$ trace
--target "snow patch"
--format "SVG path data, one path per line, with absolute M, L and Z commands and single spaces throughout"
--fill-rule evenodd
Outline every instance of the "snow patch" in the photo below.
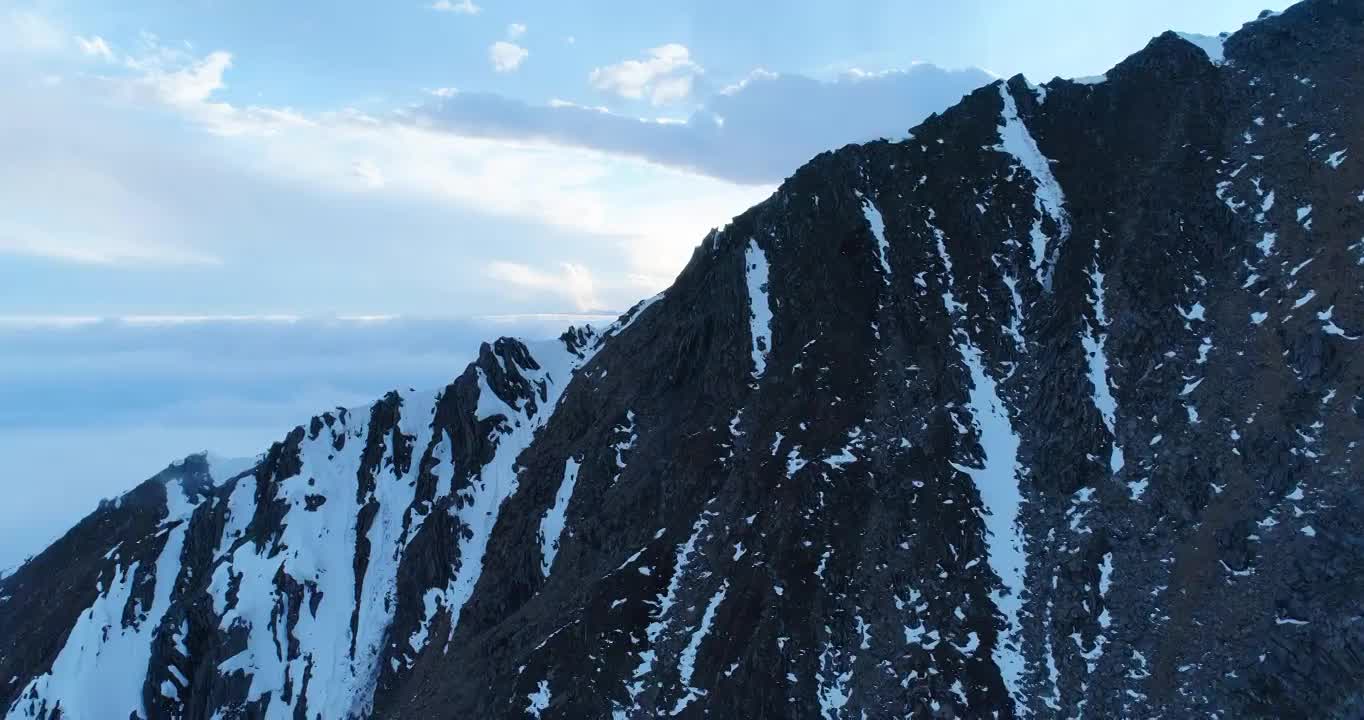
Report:
M 548 708 L 551 697 L 551 691 L 547 680 L 540 680 L 536 691 L 527 695 L 529 704 L 526 712 L 536 719 L 540 718 L 543 711 Z
M 1188 42 L 1203 50 L 1214 65 L 1221 65 L 1225 63 L 1224 49 L 1223 45 L 1225 38 L 1192 33 L 1181 33 L 1176 34 Z
M 1267 256 L 1271 254 L 1278 235 L 1273 232 L 1264 232 L 1262 239 L 1256 246 L 1262 253 L 1263 255 Z

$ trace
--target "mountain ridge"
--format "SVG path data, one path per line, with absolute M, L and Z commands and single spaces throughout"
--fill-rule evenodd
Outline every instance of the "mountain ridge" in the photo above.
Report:
M 600 334 L 578 329 L 545 346 L 495 341 L 441 394 L 391 393 L 357 419 L 351 411 L 321 414 L 273 447 L 255 471 L 184 514 L 151 490 L 125 514 L 112 507 L 60 556 L 84 559 L 105 585 L 53 610 L 81 616 L 97 593 L 127 586 L 121 628 L 133 627 L 138 608 L 160 608 L 162 577 L 137 572 L 180 536 L 183 560 L 136 699 L 123 688 L 130 711 L 158 717 L 407 715 L 566 716 L 1016 716 L 1229 713 L 1263 717 L 1357 712 L 1358 560 L 1349 484 L 1361 421 L 1359 264 L 1364 178 L 1349 160 L 1359 109 L 1356 52 L 1364 10 L 1349 3 L 1309 0 L 1226 38 L 1222 64 L 1176 33 L 1163 34 L 1093 84 L 1056 80 L 1034 89 L 1020 76 L 987 85 L 916 127 L 909 141 L 857 144 L 814 157 L 765 201 L 705 238 L 672 287 Z M 9 602 L 30 583 L 51 582 L 55 555 L 0 581 L 0 676 L 16 675 L 0 694 L 14 717 L 43 716 L 65 698 L 32 669 L 60 651 L 62 620 L 17 629 Z M 322 530 L 354 540 L 351 558 L 298 556 Z M 110 536 L 136 540 L 129 556 L 98 557 Z

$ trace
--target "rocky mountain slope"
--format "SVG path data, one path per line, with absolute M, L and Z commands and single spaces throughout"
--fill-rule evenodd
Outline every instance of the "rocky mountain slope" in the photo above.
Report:
M 767 200 L 706 238 L 673 286 L 601 332 L 580 328 L 544 344 L 499 339 L 442 391 L 391 393 L 368 409 L 322 413 L 271 447 L 254 469 L 231 476 L 192 456 L 93 514 L 0 584 L 0 703 L 12 718 L 675 717 L 1358 717 L 1364 713 L 1364 503 L 1357 490 L 1364 425 L 1364 76 L 1364 6 L 1352 0 L 1308 0 L 1221 40 L 1166 34 L 1094 81 L 994 82 L 913 129 L 909 140 L 851 146 L 815 157 Z

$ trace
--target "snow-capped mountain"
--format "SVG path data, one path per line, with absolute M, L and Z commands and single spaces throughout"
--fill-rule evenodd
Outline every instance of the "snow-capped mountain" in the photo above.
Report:
M 369 408 L 326 412 L 295 429 L 241 473 L 194 455 L 99 509 L 0 584 L 0 704 L 12 718 L 679 717 L 1356 717 L 1364 712 L 1364 566 L 1359 441 L 1364 438 L 1364 76 L 1364 6 L 1354 0 L 1309 0 L 1219 39 L 1166 33 L 1100 78 L 1032 85 L 1020 77 L 987 85 L 912 130 L 909 140 L 851 146 L 813 158 L 770 198 L 706 237 L 673 286 L 600 332 L 578 328 L 544 344 L 498 339 L 442 391 L 391 393 Z

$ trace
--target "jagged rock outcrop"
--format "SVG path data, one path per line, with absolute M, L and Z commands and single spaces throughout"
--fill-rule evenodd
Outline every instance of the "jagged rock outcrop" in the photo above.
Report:
M 599 334 L 579 329 L 544 344 L 499 339 L 443 391 L 392 393 L 367 410 L 325 412 L 274 445 L 247 474 L 218 478 L 194 456 L 99 510 L 0 585 L 0 701 L 13 717 L 623 717 L 1357 717 L 1364 712 L 1364 535 L 1358 442 L 1364 438 L 1364 84 L 1364 4 L 1309 0 L 1220 40 L 1164 34 L 1097 81 L 997 81 L 913 129 L 909 140 L 851 146 L 815 157 L 767 200 L 705 239 L 673 286 Z

